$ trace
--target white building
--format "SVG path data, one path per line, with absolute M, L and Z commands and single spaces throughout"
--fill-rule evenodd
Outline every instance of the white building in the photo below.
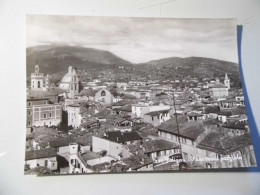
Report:
M 67 106 L 68 118 L 68 126 L 72 126 L 74 128 L 79 128 L 80 124 L 81 124 L 81 120 L 82 118 L 80 112 L 80 105 L 77 103 L 73 104 Z
M 94 97 L 95 101 L 103 102 L 106 105 L 111 105 L 113 102 L 113 96 L 110 91 L 109 91 L 106 89 L 101 89 L 96 92 Z
M 158 105 L 149 105 L 139 104 L 136 104 L 132 105 L 132 113 L 133 117 L 137 118 L 139 117 L 144 118 L 144 115 L 147 113 L 155 111 L 164 110 L 169 110 L 170 108 L 170 106 L 162 104 Z
M 170 110 L 157 110 L 159 111 L 155 111 L 149 112 L 145 114 L 144 115 L 144 120 L 142 120 L 146 123 L 150 124 L 155 127 L 163 123 L 164 122 L 168 121 L 170 118 Z
M 31 169 L 38 167 L 45 167 L 49 169 L 50 171 L 54 171 L 57 170 L 57 157 L 56 150 L 53 148 L 47 148 L 49 149 L 34 150 L 28 151 L 26 152 L 25 161 L 25 165 L 29 166 L 30 170 Z
M 40 73 L 39 70 L 39 65 L 36 64 L 35 67 L 35 72 L 33 73 L 31 73 L 31 82 L 30 89 L 33 91 L 46 91 L 49 87 L 49 78 L 47 74 L 47 77 L 44 77 L 43 73 Z

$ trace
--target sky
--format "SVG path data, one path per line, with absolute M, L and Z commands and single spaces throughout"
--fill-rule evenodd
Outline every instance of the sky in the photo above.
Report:
M 100 49 L 109 51 L 122 58 L 133 63 L 141 63 L 169 57 L 188 57 L 192 56 L 201 57 L 206 57 L 238 63 L 237 48 L 236 23 L 236 19 L 181 19 L 159 18 L 134 18 L 112 17 L 76 16 L 58 16 L 36 15 L 27 15 L 26 28 L 26 37 L 27 47 L 42 45 L 60 44 L 67 45 L 75 45 L 90 48 Z

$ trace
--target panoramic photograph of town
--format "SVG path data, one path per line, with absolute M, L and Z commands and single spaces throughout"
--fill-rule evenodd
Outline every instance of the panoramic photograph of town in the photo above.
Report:
M 238 61 L 236 21 L 232 19 L 188 19 L 107 17 L 27 15 L 26 32 L 26 122 L 26 136 L 24 173 L 54 175 L 63 174 L 114 173 L 141 172 L 152 172 L 209 169 L 239 168 L 257 166 L 247 117 Z

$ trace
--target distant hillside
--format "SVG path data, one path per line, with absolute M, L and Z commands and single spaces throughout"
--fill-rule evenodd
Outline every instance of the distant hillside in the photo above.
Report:
M 27 75 L 34 71 L 34 67 L 37 61 L 40 66 L 40 71 L 44 73 L 55 73 L 63 71 L 66 71 L 69 66 L 73 66 L 77 68 L 96 68 L 96 69 L 104 67 L 102 66 L 125 65 L 130 65 L 131 63 L 115 55 L 110 52 L 101 50 L 76 46 L 59 46 L 55 45 L 49 46 L 42 46 L 30 47 L 26 49 L 26 53 Z
M 228 73 L 229 75 L 233 75 L 234 77 L 238 77 L 240 76 L 238 64 L 234 63 L 215 59 L 199 57 L 189 57 L 185 58 L 175 57 L 170 57 L 172 58 L 167 58 L 151 61 L 146 63 L 142 63 L 135 66 L 138 71 L 147 70 L 145 71 L 149 70 L 151 74 L 155 73 L 157 74 L 161 73 L 167 77 L 167 75 L 170 75 L 170 77 L 174 75 L 191 75 L 212 76 L 216 76 L 221 75 L 221 77 L 224 73 Z

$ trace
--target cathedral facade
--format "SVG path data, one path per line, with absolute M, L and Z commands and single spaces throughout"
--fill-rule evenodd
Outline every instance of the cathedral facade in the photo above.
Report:
M 64 75 L 64 76 L 61 81 L 59 85 L 59 88 L 65 90 L 67 93 L 68 97 L 74 99 L 75 97 L 75 95 L 79 94 L 80 90 L 80 85 L 79 78 L 76 72 L 75 68 L 74 68 L 71 66 L 69 66 L 68 71 L 68 73 Z

